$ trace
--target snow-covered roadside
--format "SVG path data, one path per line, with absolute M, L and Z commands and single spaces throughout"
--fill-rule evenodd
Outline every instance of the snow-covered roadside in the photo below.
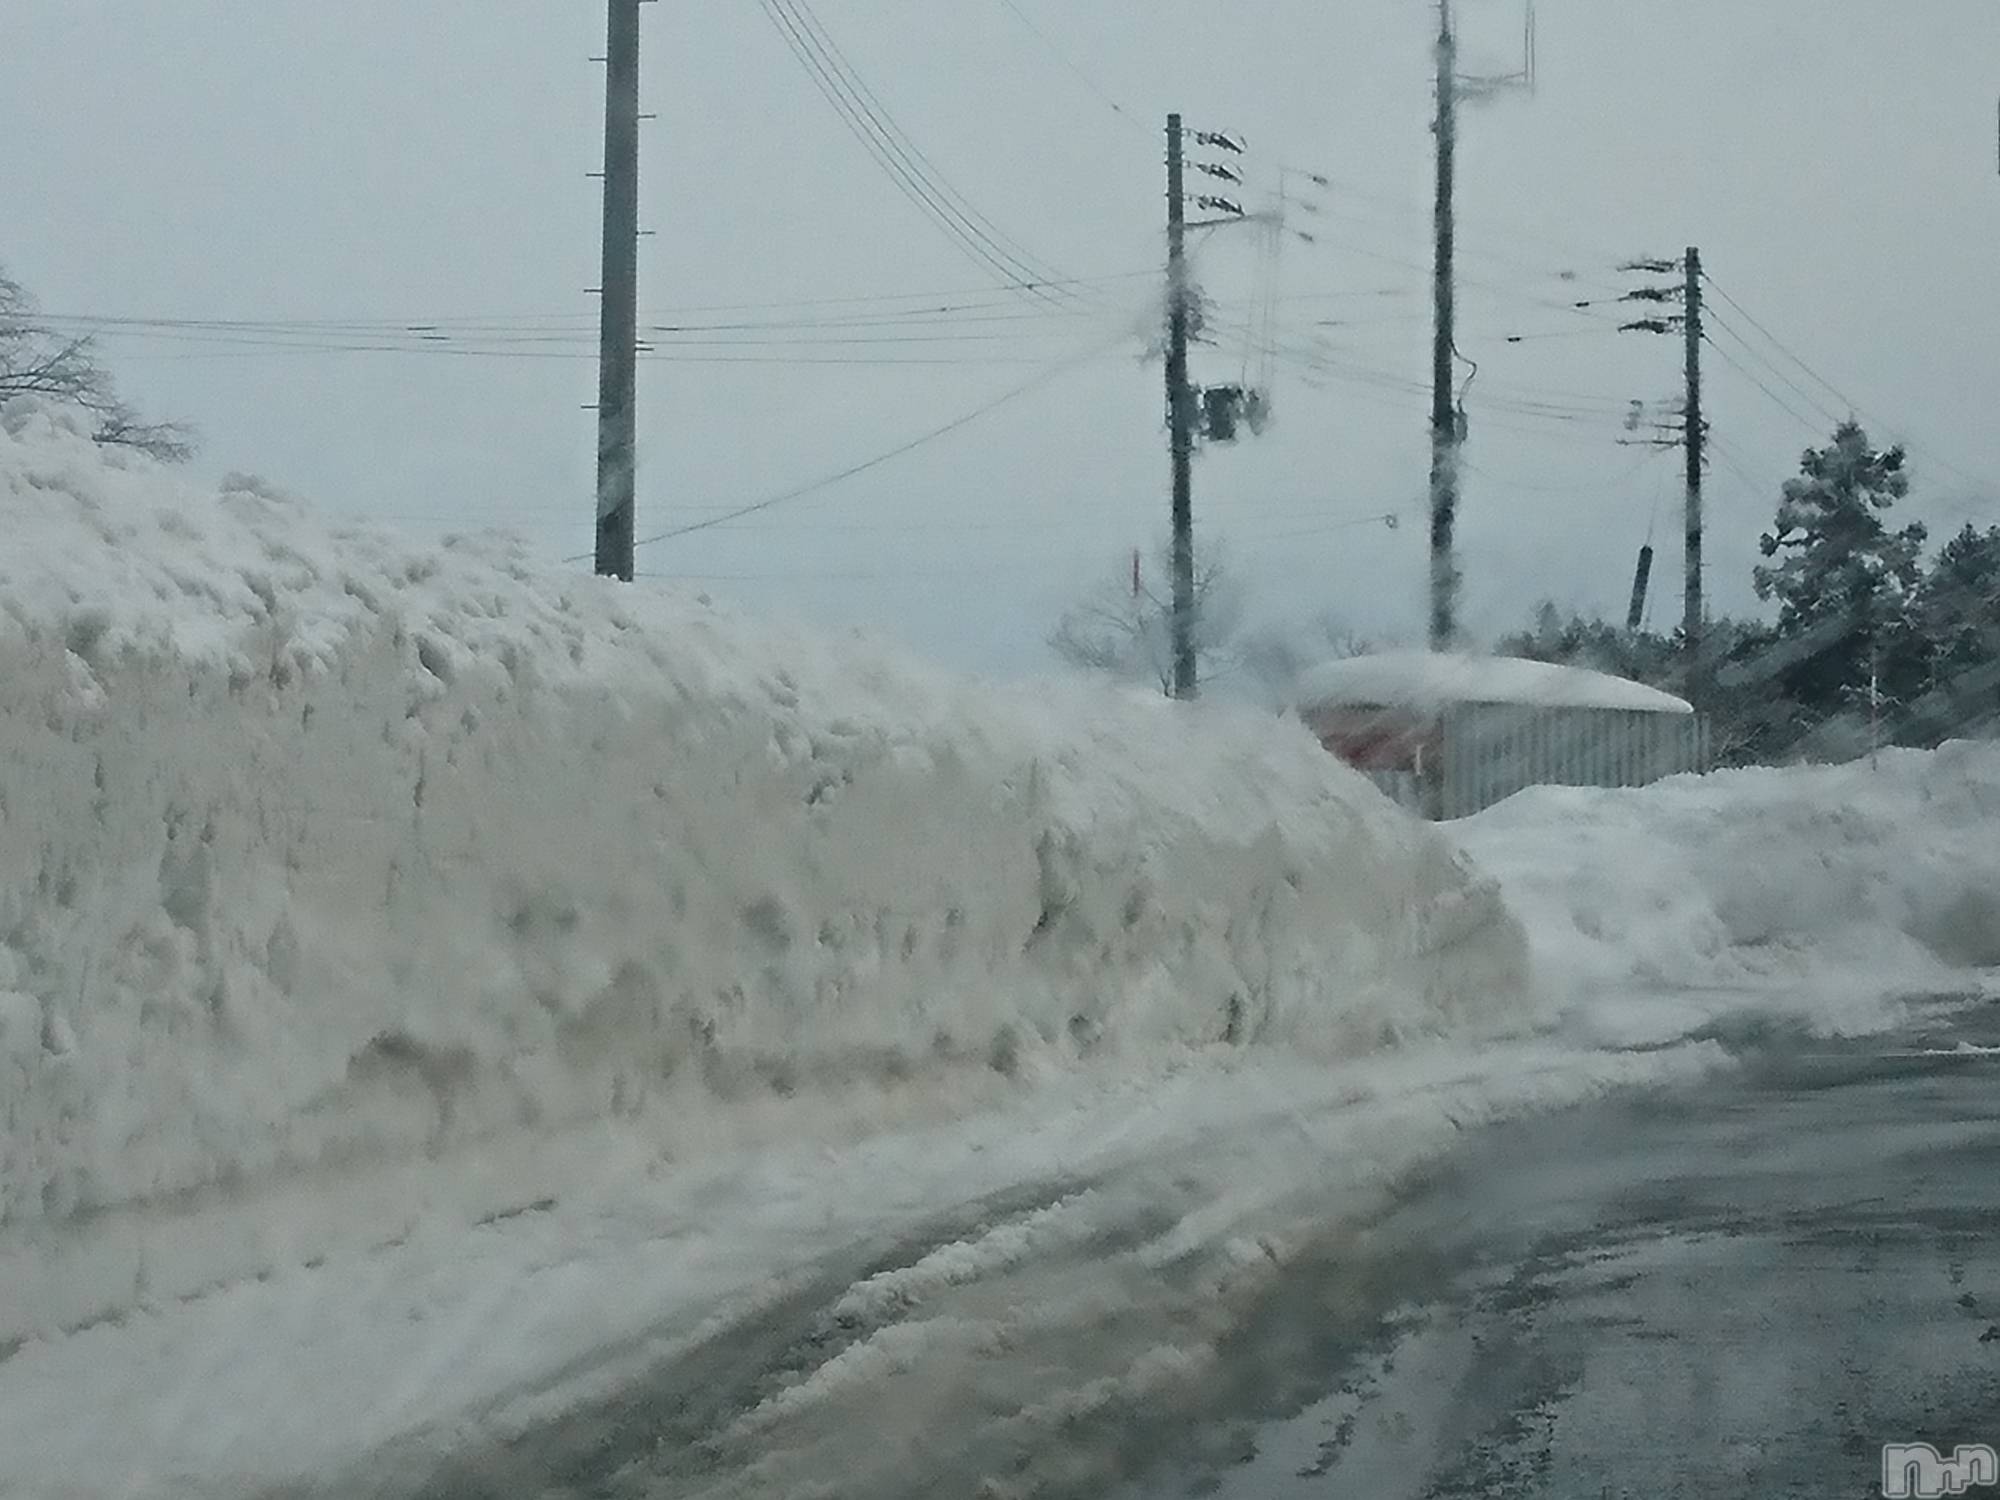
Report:
M 1823 1034 L 1866 1033 L 1895 1025 L 1907 999 L 2000 987 L 2000 744 L 1957 742 L 1933 752 L 1895 751 L 1843 766 L 1745 770 L 1678 778 L 1641 790 L 1534 788 L 1449 828 L 1484 870 L 1500 880 L 1508 903 L 1528 927 L 1538 984 L 1551 987 L 1584 1031 L 1614 1045 L 1684 1036 L 1719 1018 L 1746 1013 L 1780 1016 Z
M 1073 1401 L 1099 1401 L 1122 1379 L 1198 1378 L 1212 1341 L 1228 1334 L 1230 1308 L 1333 1219 L 1366 1214 L 1400 1180 L 1486 1120 L 1579 1102 L 1618 1088 L 1685 1081 L 1725 1063 L 1712 1044 L 1620 1055 L 1525 1041 L 1466 1048 L 1430 1043 L 1335 1067 L 1272 1054 L 1215 1052 L 1151 1076 L 1075 1071 L 1000 1110 L 818 1146 L 809 1106 L 795 1101 L 770 1134 L 788 1142 L 662 1162 L 652 1137 L 614 1125 L 568 1143 L 568 1186 L 528 1211 L 476 1227 L 439 1213 L 413 1219 L 406 1238 L 184 1299 L 159 1298 L 92 1329 L 27 1343 L 0 1365 L 0 1493 L 45 1497 L 247 1495 L 293 1481 L 317 1493 L 374 1492 L 386 1473 L 417 1481 L 443 1452 L 481 1449 L 601 1394 L 834 1272 L 840 1315 L 868 1326 L 862 1354 L 806 1371 L 746 1416 L 743 1440 L 769 1458 L 793 1447 L 826 1461 L 825 1417 L 854 1386 L 900 1377 L 927 1340 L 951 1341 L 963 1326 L 922 1316 L 943 1291 L 1128 1232 L 1130 1249 L 1075 1256 L 1045 1293 L 1096 1318 L 1134 1300 L 1145 1348 L 1102 1347 L 1105 1369 L 1030 1372 L 1054 1427 Z M 898 1241 L 998 1193 L 1011 1205 L 985 1209 L 871 1274 Z M 981 1345 L 993 1357 L 1019 1322 L 1054 1315 L 1045 1302 L 1007 1312 Z
M 1215 1045 L 1347 1056 L 1405 1038 L 1516 1029 L 1530 1010 L 1520 929 L 1445 840 L 1404 818 L 1294 726 L 1075 683 L 1004 689 L 958 680 L 874 644 L 752 624 L 688 596 L 531 568 L 505 537 L 416 551 L 378 533 L 332 533 L 303 506 L 241 478 L 206 492 L 141 458 L 96 448 L 65 413 L 14 403 L 0 422 L 0 1052 L 0 1341 L 66 1327 L 399 1232 L 411 1205 L 442 1197 L 467 1213 L 507 1209 L 562 1133 L 620 1120 L 687 1160 L 718 1123 L 794 1095 L 873 1101 L 884 1119 L 945 1109 L 1068 1067 L 1143 1069 Z M 256 1211 L 270 1190 L 298 1206 L 284 1218 Z
M 1579 1027 L 1556 1031 L 1499 888 L 1437 832 L 1403 816 L 1292 725 L 1071 685 L 1004 690 L 956 681 L 874 646 L 755 626 L 690 599 L 533 570 L 499 538 L 418 554 L 375 534 L 336 535 L 249 480 L 212 495 L 85 442 L 60 415 L 14 406 L 0 423 L 0 1134 L 0 1494 L 221 1494 L 352 1473 L 386 1445 L 415 1463 L 532 1425 L 820 1279 L 867 1337 L 743 1414 L 744 1439 L 773 1442 L 940 1349 L 975 1357 L 1012 1325 L 904 1323 L 936 1291 L 1104 1241 L 1127 1246 L 1063 1265 L 1049 1305 L 1219 1294 L 1282 1267 L 1292 1238 L 1365 1210 L 1474 1123 L 1722 1066 L 1718 1047 L 1675 1043 L 1746 990 L 1793 994 L 1845 1025 L 1829 976 L 1866 957 L 1865 987 L 1964 989 L 1990 935 L 1995 770 L 1989 750 L 1883 762 L 1897 792 L 1886 804 L 1844 773 L 1779 773 L 1622 794 L 1533 793 L 1454 831 L 1503 878 Z M 1129 1380 L 1193 1378 L 1229 1322 L 1226 1296 L 1212 1317 L 1135 1319 L 1179 1339 L 1047 1396 L 1051 1423 Z M 1631 1001 L 1647 990 L 1713 989 L 1710 1002 Z

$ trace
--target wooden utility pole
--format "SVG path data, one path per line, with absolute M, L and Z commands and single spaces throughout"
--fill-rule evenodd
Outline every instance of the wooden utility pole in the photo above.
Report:
M 1705 429 L 1703 416 L 1701 354 L 1703 336 L 1701 262 L 1699 248 L 1689 247 L 1685 254 L 1684 328 L 1685 338 L 1685 447 L 1686 457 L 1684 647 L 1686 657 L 1688 696 L 1698 709 L 1705 708 L 1707 663 L 1704 653 L 1703 519 L 1703 485 Z
M 1188 375 L 1189 293 L 1185 254 L 1184 142 L 1181 115 L 1168 115 L 1168 261 L 1167 265 L 1168 333 L 1166 380 L 1172 478 L 1172 598 L 1171 631 L 1174 697 L 1186 700 L 1197 696 L 1191 471 L 1195 433 L 1195 402 Z
M 1682 332 L 1685 348 L 1685 389 L 1680 436 L 1686 459 L 1684 538 L 1684 607 L 1682 643 L 1687 696 L 1699 710 L 1704 707 L 1710 663 L 1706 655 L 1703 568 L 1703 484 L 1706 430 L 1702 399 L 1703 291 L 1700 249 L 1690 246 L 1678 262 L 1670 259 L 1645 259 L 1629 262 L 1620 269 L 1657 275 L 1681 272 L 1678 284 L 1654 284 L 1633 289 L 1621 300 L 1659 306 L 1678 301 L 1683 305 L 1680 315 L 1652 314 L 1620 325 L 1624 331 L 1660 335 Z M 1671 447 L 1671 439 L 1651 442 L 1653 446 Z
M 1430 606 L 1430 646 L 1433 651 L 1447 651 L 1456 643 L 1459 575 L 1455 558 L 1455 533 L 1458 492 L 1459 419 L 1454 397 L 1455 321 L 1455 161 L 1458 85 L 1455 35 L 1450 0 L 1439 0 L 1440 32 L 1437 44 L 1437 114 L 1435 123 L 1437 167 L 1435 215 L 1433 392 L 1432 415 Z
M 631 581 L 634 576 L 636 425 L 639 68 L 640 0 L 609 0 L 601 292 L 601 327 L 595 573 Z

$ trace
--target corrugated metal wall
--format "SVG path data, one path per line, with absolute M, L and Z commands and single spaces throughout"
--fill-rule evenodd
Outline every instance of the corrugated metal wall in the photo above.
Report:
M 1613 710 L 1544 708 L 1510 705 L 1460 705 L 1444 715 L 1444 817 L 1467 817 L 1531 785 L 1636 787 L 1680 773 L 1707 769 L 1707 723 L 1696 716 Z M 1422 784 L 1408 772 L 1375 772 L 1370 778 L 1400 805 L 1423 812 Z

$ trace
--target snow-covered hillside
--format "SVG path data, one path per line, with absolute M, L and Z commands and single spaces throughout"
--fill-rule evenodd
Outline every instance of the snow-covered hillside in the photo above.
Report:
M 220 1270 L 212 1254 L 169 1254 L 164 1224 L 330 1170 L 354 1175 L 615 1118 L 686 1144 L 716 1110 L 803 1095 L 897 1103 L 1017 1088 L 1048 1068 L 1258 1043 L 1345 1056 L 1406 1036 L 1517 1025 L 1528 1004 L 1521 931 L 1445 840 L 1395 810 L 1294 726 L 1074 684 L 999 690 L 934 673 L 872 644 L 754 626 L 688 596 L 535 568 L 503 537 L 457 541 L 430 553 L 376 534 L 331 532 L 300 505 L 249 479 L 207 493 L 142 459 L 96 449 L 63 413 L 16 403 L 0 419 L 0 1301 L 0 1339 L 316 1252 L 306 1214 L 276 1244 L 267 1225 Z

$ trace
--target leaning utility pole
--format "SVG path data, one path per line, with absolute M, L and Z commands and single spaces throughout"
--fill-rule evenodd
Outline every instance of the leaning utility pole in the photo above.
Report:
M 1704 651 L 1703 562 L 1703 480 L 1705 437 L 1702 401 L 1701 351 L 1703 339 L 1701 269 L 1700 249 L 1690 246 L 1685 253 L 1684 329 L 1685 339 L 1685 454 L 1686 458 L 1684 643 L 1688 696 L 1698 709 L 1706 706 L 1706 662 Z
M 1627 631 L 1636 633 L 1643 626 L 1651 576 L 1656 552 L 1650 543 L 1641 547 L 1638 557 L 1627 619 Z
M 595 572 L 631 582 L 634 572 L 636 422 L 639 68 L 640 0 L 609 0 L 604 177 Z
M 1184 147 L 1181 115 L 1169 114 L 1167 125 L 1168 219 L 1166 392 L 1169 422 L 1172 477 L 1172 604 L 1171 627 L 1174 697 L 1191 700 L 1197 693 L 1191 471 L 1195 434 L 1194 400 L 1188 374 L 1189 292 L 1185 255 Z
M 1457 88 L 1456 42 L 1450 0 L 1439 0 L 1440 32 L 1437 47 L 1436 179 L 1434 285 L 1435 314 L 1432 418 L 1430 604 L 1430 646 L 1433 651 L 1449 651 L 1457 637 L 1456 605 L 1459 579 L 1454 547 L 1458 491 L 1459 420 L 1454 398 L 1455 318 L 1455 156 L 1457 125 Z

